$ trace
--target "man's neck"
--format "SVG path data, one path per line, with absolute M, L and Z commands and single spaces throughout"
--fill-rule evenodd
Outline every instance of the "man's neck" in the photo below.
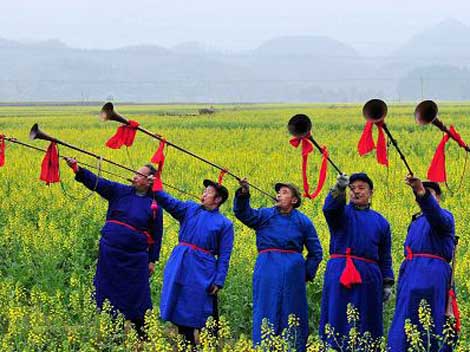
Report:
M 202 205 L 205 210 L 212 211 L 218 208 L 218 205 Z
M 279 206 L 279 212 L 282 214 L 290 214 L 292 212 L 293 208 L 291 207 L 287 209 L 283 208 L 280 208 Z

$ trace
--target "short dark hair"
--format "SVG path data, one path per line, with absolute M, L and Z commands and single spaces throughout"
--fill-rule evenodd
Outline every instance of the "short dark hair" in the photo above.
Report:
M 150 170 L 149 175 L 149 176 L 151 175 L 155 176 L 157 172 L 157 170 L 152 164 L 148 163 L 149 164 L 145 164 L 144 167 L 146 167 Z

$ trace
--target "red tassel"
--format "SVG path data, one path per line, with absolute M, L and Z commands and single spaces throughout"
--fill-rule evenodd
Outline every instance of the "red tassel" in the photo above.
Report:
M 377 144 L 374 143 L 372 130 L 374 125 L 374 122 L 367 121 L 360 139 L 358 145 L 358 152 L 360 156 L 364 156 L 370 152 L 374 149 L 376 149 L 376 157 L 379 164 L 383 165 L 388 167 L 388 161 L 386 141 L 385 135 L 383 129 L 383 122 L 379 122 L 375 124 L 378 129 L 378 135 Z
M 455 328 L 458 334 L 461 330 L 461 322 L 460 313 L 457 300 L 456 295 L 453 289 L 451 288 L 449 291 L 448 296 L 449 294 L 449 299 L 451 299 L 451 303 L 453 314 L 455 318 L 455 322 L 456 322 Z
M 152 216 L 155 221 L 156 217 L 157 211 L 158 209 L 158 205 L 156 200 L 154 199 L 153 198 L 151 205 Z
M 380 122 L 376 124 L 376 125 L 378 129 L 378 133 L 377 146 L 376 155 L 378 163 L 387 167 L 388 167 L 387 148 L 385 135 L 383 129 L 383 122 Z
M 223 182 L 223 179 L 224 177 L 228 172 L 229 171 L 224 169 L 220 171 L 218 178 L 218 183 L 220 186 Z
M 118 127 L 116 133 L 106 142 L 106 146 L 112 149 L 118 149 L 124 145 L 128 147 L 132 146 L 139 124 L 137 121 L 129 120 L 129 124 Z
M 320 193 L 326 180 L 328 163 L 327 164 L 328 153 L 327 149 L 324 145 L 322 148 L 322 161 L 321 166 L 319 172 L 319 177 L 316 189 L 311 195 L 310 192 L 310 186 L 308 182 L 307 172 L 308 164 L 308 156 L 313 150 L 313 146 L 310 140 L 309 141 L 310 133 L 304 137 L 299 138 L 295 137 L 290 140 L 289 143 L 296 148 L 300 145 L 302 146 L 302 175 L 304 192 L 304 196 L 311 199 L 315 199 Z
M 5 164 L 5 142 L 4 135 L 1 135 L 0 133 L 0 167 L 4 166 Z
M 372 130 L 374 124 L 372 122 L 368 121 L 364 127 L 364 129 L 358 144 L 358 151 L 360 156 L 362 156 L 370 152 L 374 149 L 375 149 L 375 144 L 373 139 Z
M 412 260 L 413 258 L 413 253 L 411 249 L 411 247 L 407 246 L 406 247 L 406 253 L 407 251 L 406 259 L 408 260 Z
M 59 170 L 59 157 L 57 148 L 55 142 L 51 142 L 48 148 L 44 158 L 42 162 L 40 180 L 45 181 L 47 185 L 58 182 L 60 181 Z
M 166 140 L 162 139 L 159 144 L 159 146 L 157 150 L 151 159 L 151 162 L 157 164 L 158 166 L 157 173 L 156 173 L 152 189 L 154 193 L 155 192 L 163 190 L 163 183 L 161 177 L 165 161 L 164 148 L 166 144 Z
M 427 177 L 430 181 L 437 182 L 446 182 L 447 178 L 446 176 L 445 157 L 445 147 L 450 138 L 449 134 L 445 134 L 442 139 L 437 148 L 427 173 Z
M 361 276 L 359 272 L 355 266 L 352 258 L 351 257 L 351 248 L 347 248 L 346 253 L 346 264 L 340 278 L 340 283 L 345 287 L 349 289 L 352 288 L 352 285 L 357 284 L 361 284 L 362 280 Z
M 151 162 L 156 164 L 159 165 L 160 163 L 164 163 L 165 157 L 164 153 L 164 149 L 166 144 L 166 140 L 164 139 L 162 139 L 159 144 L 158 148 L 153 156 L 152 155 Z

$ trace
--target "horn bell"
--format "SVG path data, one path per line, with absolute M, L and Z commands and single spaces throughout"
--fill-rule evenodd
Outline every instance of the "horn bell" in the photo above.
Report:
M 40 139 L 52 142 L 57 142 L 57 139 L 48 135 L 40 129 L 38 124 L 36 122 L 32 127 L 30 131 L 29 138 L 31 140 Z
M 437 119 L 438 113 L 438 107 L 436 103 L 434 101 L 430 100 L 426 100 L 421 102 L 416 106 L 415 112 L 415 116 L 416 122 L 420 125 L 424 125 L 432 123 Z
M 104 104 L 101 110 L 100 115 L 102 119 L 106 121 L 110 120 L 119 122 L 124 124 L 128 124 L 128 122 L 124 117 L 120 115 L 114 110 L 114 105 L 110 102 L 106 102 L 108 103 Z
M 289 133 L 295 137 L 303 137 L 305 136 L 311 131 L 312 127 L 312 123 L 310 119 L 307 115 L 303 114 L 296 114 L 290 119 L 288 123 L 288 127 Z
M 387 104 L 383 100 L 379 99 L 372 99 L 364 104 L 362 111 L 364 117 L 368 121 L 375 123 L 379 122 L 384 120 L 387 114 L 388 110 Z

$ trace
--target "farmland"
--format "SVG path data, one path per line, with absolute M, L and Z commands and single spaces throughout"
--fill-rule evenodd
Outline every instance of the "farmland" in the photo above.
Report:
M 133 350 L 132 341 L 103 314 L 97 314 L 90 299 L 98 247 L 99 231 L 103 224 L 107 203 L 97 195 L 84 199 L 88 191 L 73 181 L 73 174 L 62 161 L 61 166 L 62 187 L 58 184 L 47 186 L 39 181 L 41 154 L 7 142 L 5 167 L 0 168 L 0 345 L 1 351 L 80 350 Z M 219 164 L 263 189 L 271 191 L 275 181 L 289 181 L 301 185 L 300 152 L 289 145 L 286 124 L 290 117 L 299 112 L 310 116 L 314 125 L 312 133 L 319 143 L 327 145 L 332 159 L 347 173 L 366 171 L 377 184 L 372 206 L 389 220 L 392 227 L 394 268 L 396 275 L 403 256 L 403 243 L 411 216 L 418 211 L 411 192 L 403 182 L 406 172 L 395 150 L 389 149 L 390 168 L 378 165 L 373 156 L 359 157 L 356 146 L 364 124 L 360 105 L 279 105 L 216 106 L 218 111 L 215 115 L 196 115 L 200 106 L 192 105 L 170 106 L 116 106 L 120 113 L 168 139 Z M 112 122 L 102 122 L 97 117 L 100 106 L 32 107 L 0 107 L 0 133 L 26 142 L 30 127 L 36 122 L 50 135 L 136 169 L 149 161 L 158 144 L 144 134 L 138 134 L 135 143 L 128 151 L 107 149 L 104 144 L 118 126 Z M 237 221 L 231 211 L 232 197 L 221 209 L 235 224 L 235 244 L 226 285 L 220 295 L 220 310 L 231 330 L 229 339 L 238 340 L 243 334 L 249 338 L 251 330 L 251 278 L 256 255 L 254 232 Z M 461 188 L 457 190 L 464 166 L 465 153 L 452 142 L 447 146 L 447 170 L 452 194 L 446 190 L 443 206 L 453 212 L 456 220 L 456 232 L 460 237 L 457 259 L 456 282 L 463 322 L 462 352 L 470 343 L 467 332 L 470 327 L 470 280 L 468 206 L 470 202 L 470 184 L 467 174 Z M 389 105 L 388 125 L 406 156 L 414 172 L 423 178 L 441 136 L 440 132 L 433 126 L 417 127 L 413 117 L 414 105 Z M 206 178 L 217 179 L 218 171 L 169 147 L 162 180 L 187 192 L 198 195 L 202 192 L 202 180 Z M 164 265 L 177 241 L 178 223 L 165 214 L 162 254 L 151 282 L 154 307 L 158 308 Z M 326 258 L 328 253 L 329 234 L 321 209 L 328 186 L 335 182 L 335 173 L 330 168 L 326 186 L 321 195 L 314 201 L 305 200 L 300 209 L 314 221 Z M 470 104 L 442 104 L 440 108 L 440 117 L 447 125 L 454 124 L 465 140 L 470 140 Z M 308 285 L 309 316 L 312 335 L 317 335 L 320 301 L 325 263 L 324 259 L 314 282 Z M 153 337 L 169 343 L 175 334 L 170 324 L 159 322 L 155 311 L 150 326 Z M 309 170 L 310 182 L 315 185 L 321 156 L 316 152 L 310 156 Z M 269 198 L 252 190 L 252 206 L 271 206 Z M 94 160 L 60 146 L 60 154 L 75 156 L 81 161 L 96 165 Z M 393 314 L 394 300 L 385 308 L 385 323 L 387 330 Z M 224 183 L 233 195 L 238 183 L 227 175 Z M 183 199 L 191 198 L 168 188 L 168 192 Z M 33 141 L 34 146 L 47 147 L 46 141 Z M 118 169 L 104 165 L 106 169 L 129 176 Z

